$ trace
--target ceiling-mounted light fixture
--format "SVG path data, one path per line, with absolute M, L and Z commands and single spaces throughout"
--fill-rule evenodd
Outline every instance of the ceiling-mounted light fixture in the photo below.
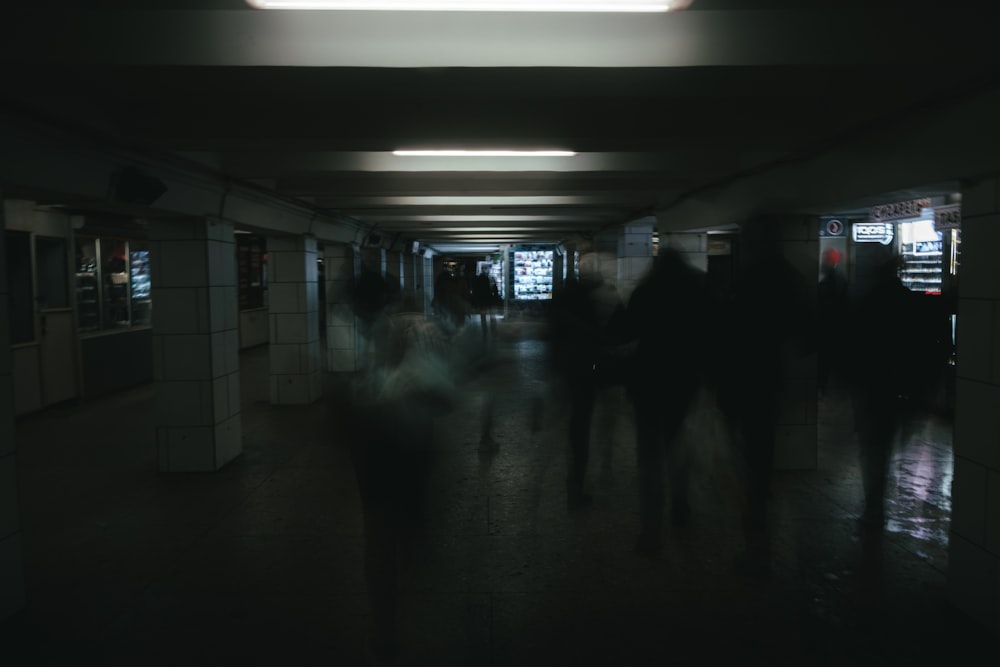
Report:
M 575 151 L 557 150 L 472 150 L 450 149 L 435 149 L 433 150 L 394 150 L 392 154 L 397 156 L 420 157 L 571 157 L 576 155 Z
M 631 13 L 639 12 L 654 13 L 682 9 L 690 4 L 691 0 L 245 0 L 250 6 L 261 9 L 312 10 L 371 10 L 394 11 L 488 11 L 511 12 L 598 12 Z

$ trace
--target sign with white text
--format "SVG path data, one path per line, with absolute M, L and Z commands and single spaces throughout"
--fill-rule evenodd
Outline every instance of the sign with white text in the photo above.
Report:
M 876 242 L 884 245 L 888 245 L 893 241 L 895 228 L 894 223 L 886 222 L 881 222 L 867 221 L 863 222 L 854 223 L 852 227 L 852 237 L 855 242 Z

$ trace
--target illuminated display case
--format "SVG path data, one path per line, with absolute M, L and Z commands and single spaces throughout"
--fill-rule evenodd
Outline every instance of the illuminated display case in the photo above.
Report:
M 513 274 L 513 296 L 515 300 L 544 300 L 552 298 L 553 271 L 553 251 L 540 249 L 518 249 L 513 252 L 512 270 Z
M 151 325 L 151 307 L 152 307 L 149 253 L 144 242 L 114 238 L 77 236 L 76 241 L 76 269 L 75 274 L 77 325 L 79 332 L 91 332 Z
M 908 289 L 929 294 L 941 294 L 943 274 L 948 268 L 944 261 L 944 241 L 942 232 L 936 230 L 932 220 L 918 220 L 911 222 L 906 222 L 898 224 L 899 254 L 900 260 L 899 275 L 902 282 Z

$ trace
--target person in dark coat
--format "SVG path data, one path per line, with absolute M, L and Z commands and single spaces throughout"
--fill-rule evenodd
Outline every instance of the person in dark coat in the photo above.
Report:
M 569 509 L 574 510 L 591 505 L 592 498 L 585 490 L 585 480 L 588 467 L 591 429 L 596 397 L 602 383 L 602 375 L 610 346 L 609 333 L 624 314 L 624 305 L 616 288 L 602 274 L 596 253 L 585 253 L 581 258 L 580 280 L 570 280 L 553 301 L 549 323 L 552 368 L 561 386 L 568 394 L 570 406 L 567 461 L 567 501 Z
M 489 336 L 495 334 L 496 322 L 495 306 L 496 300 L 494 282 L 485 269 L 476 275 L 472 282 L 471 297 L 472 309 L 479 315 L 483 341 L 487 340 Z
M 850 383 L 855 429 L 858 441 L 863 492 L 863 511 L 860 520 L 866 557 L 875 557 L 885 521 L 885 494 L 890 461 L 895 443 L 921 389 L 919 377 L 925 370 L 916 360 L 929 353 L 925 344 L 931 334 L 917 308 L 916 295 L 905 287 L 898 277 L 898 259 L 887 250 L 868 280 L 862 284 L 852 302 L 850 337 L 852 344 L 849 357 Z
M 845 379 L 843 371 L 844 356 L 843 351 L 849 343 L 846 337 L 848 322 L 848 285 L 846 277 L 841 268 L 841 253 L 834 248 L 828 248 L 822 255 L 820 270 L 821 275 L 818 287 L 818 351 L 818 386 L 820 397 L 825 397 L 832 392 L 836 394 L 841 390 Z
M 724 320 L 715 329 L 727 332 L 729 339 L 717 352 L 724 361 L 717 365 L 716 384 L 720 407 L 727 416 L 738 461 L 742 467 L 746 508 L 743 521 L 746 552 L 743 564 L 748 574 L 763 576 L 771 571 L 771 498 L 775 451 L 780 405 L 791 368 L 803 358 L 816 352 L 816 314 L 805 277 L 783 254 L 781 243 L 766 219 L 750 221 L 742 227 L 740 238 L 741 263 L 733 297 L 725 307 Z
M 627 390 L 635 410 L 640 517 L 640 530 L 636 548 L 640 554 L 654 558 L 659 555 L 666 496 L 664 466 L 669 480 L 670 516 L 674 524 L 688 523 L 692 513 L 689 497 L 689 468 L 679 442 L 679 435 L 704 379 L 706 358 L 708 293 L 705 273 L 690 265 L 680 253 L 670 248 L 662 248 L 650 271 L 637 285 L 628 301 L 626 320 L 627 337 L 635 340 L 635 349 L 627 380 Z

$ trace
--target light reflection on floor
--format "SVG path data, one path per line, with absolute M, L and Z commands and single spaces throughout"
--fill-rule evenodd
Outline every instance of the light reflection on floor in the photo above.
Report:
M 953 476 L 953 461 L 950 426 L 936 420 L 920 421 L 917 429 L 904 433 L 890 467 L 890 478 L 887 493 L 887 532 L 904 534 L 916 539 L 930 542 L 940 547 L 947 547 L 951 512 L 951 491 Z

